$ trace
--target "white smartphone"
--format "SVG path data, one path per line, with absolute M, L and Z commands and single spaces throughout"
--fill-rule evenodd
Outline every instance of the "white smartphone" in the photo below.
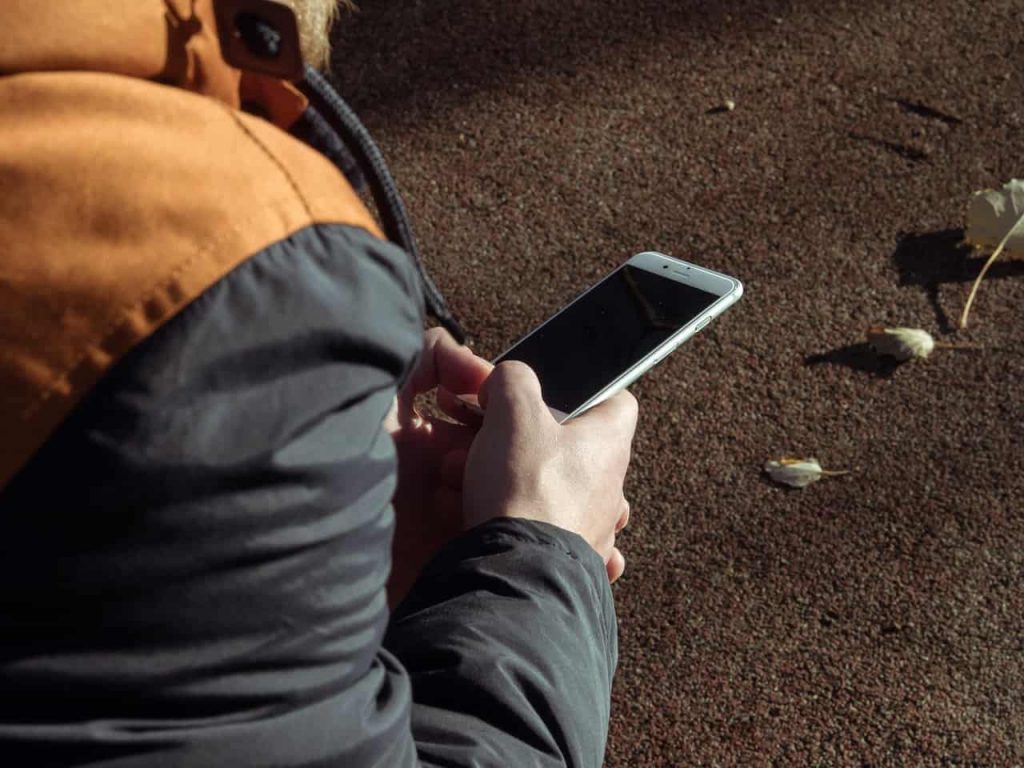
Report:
M 539 377 L 545 402 L 559 422 L 564 422 L 597 405 L 629 385 L 741 298 L 744 289 L 738 279 L 656 252 L 641 252 L 583 293 L 492 362 L 515 360 L 528 364 Z

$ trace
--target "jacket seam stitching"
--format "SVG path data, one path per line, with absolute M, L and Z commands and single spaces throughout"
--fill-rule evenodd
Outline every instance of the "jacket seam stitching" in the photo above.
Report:
M 209 241 L 171 271 L 168 277 L 150 288 L 136 300 L 119 307 L 112 317 L 103 327 L 96 340 L 86 345 L 80 354 L 48 379 L 42 392 L 22 410 L 21 419 L 28 420 L 38 412 L 57 392 L 55 384 L 66 378 L 86 360 L 92 351 L 98 348 L 102 349 L 108 341 L 130 322 L 126 315 L 133 310 L 148 303 L 156 295 L 178 280 L 181 274 L 199 260 L 242 229 L 242 224 L 263 215 L 262 211 L 252 215 L 225 232 L 219 237 Z M 308 220 L 301 221 L 286 230 L 279 239 L 271 242 L 266 247 L 306 227 L 324 222 L 315 222 L 311 216 Z M 242 258 L 234 266 L 238 265 L 260 252 L 262 248 Z M 176 309 L 161 321 L 154 324 L 154 329 L 177 313 Z M 280 198 L 267 203 L 273 205 L 286 199 Z M 233 266 L 227 268 L 225 275 L 232 270 Z
M 310 206 L 298 183 L 282 162 L 258 136 L 246 125 L 238 112 L 225 105 L 224 109 L 239 128 L 259 150 L 263 153 L 285 178 L 295 195 L 302 205 L 307 216 L 312 220 L 314 216 Z

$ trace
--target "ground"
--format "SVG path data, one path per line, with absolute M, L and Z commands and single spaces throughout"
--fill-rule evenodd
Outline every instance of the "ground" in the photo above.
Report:
M 959 244 L 969 193 L 1024 175 L 1024 9 L 1018 0 L 695 1 L 569 2 L 454 0 L 363 0 L 361 13 L 344 19 L 333 63 L 337 78 L 380 142 L 408 201 L 431 270 L 481 354 L 491 356 L 635 251 L 656 249 L 734 274 L 746 284 L 744 300 L 634 387 L 642 412 L 628 488 L 634 517 L 621 542 L 629 567 L 615 590 L 620 622 L 620 654 L 607 766 L 887 765 L 1024 766 L 1024 259 L 1006 258 L 983 284 L 967 331 L 953 330 L 981 258 Z M 876 367 L 860 345 L 867 327 L 879 323 L 924 328 L 941 339 L 980 343 L 982 350 L 950 352 L 891 370 Z M 827 467 L 854 471 L 797 492 L 774 487 L 760 473 L 764 460 L 786 454 L 817 456 Z

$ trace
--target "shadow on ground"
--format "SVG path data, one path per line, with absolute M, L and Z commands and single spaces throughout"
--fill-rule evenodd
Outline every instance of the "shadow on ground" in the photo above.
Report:
M 903 286 L 920 286 L 925 289 L 941 332 L 945 334 L 952 333 L 955 329 L 939 300 L 939 288 L 942 284 L 971 282 L 975 280 L 987 259 L 987 255 L 974 256 L 974 250 L 963 242 L 964 231 L 960 229 L 947 229 L 927 233 L 902 235 L 892 257 L 899 273 L 899 284 Z M 1024 275 L 1024 262 L 1005 260 L 997 262 L 990 268 L 986 281 Z
M 481 0 L 446 2 L 364 0 L 359 11 L 344 18 L 333 35 L 332 73 L 356 108 L 363 112 L 405 104 L 423 97 L 457 98 L 460 92 L 508 86 L 512 81 L 539 73 L 576 77 L 578 66 L 595 64 L 611 56 L 622 58 L 664 39 L 675 42 L 707 38 L 722 38 L 722 45 L 736 44 L 737 28 L 724 22 L 736 20 L 746 37 L 777 29 L 778 20 L 793 12 L 794 5 L 812 5 L 809 0 L 784 2 L 682 0 L 669 4 L 659 0 L 640 0 L 630 3 L 611 3 L 588 0 L 571 3 L 554 3 L 537 0 L 515 3 L 494 3 Z M 675 52 L 685 60 L 685 45 Z
M 874 352 L 867 342 L 843 346 L 826 352 L 807 356 L 804 360 L 804 364 L 810 366 L 823 364 L 838 365 L 869 374 L 879 378 L 890 378 L 902 364 L 893 358 L 880 356 Z

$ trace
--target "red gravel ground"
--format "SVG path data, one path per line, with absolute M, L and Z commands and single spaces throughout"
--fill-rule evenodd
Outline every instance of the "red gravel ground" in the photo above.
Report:
M 622 640 L 607 765 L 1024 766 L 1024 502 L 1024 260 L 1005 259 L 983 285 L 969 330 L 951 332 L 982 259 L 957 245 L 969 193 L 1024 174 L 1024 8 L 1018 0 L 599 2 L 363 0 L 361 13 L 342 22 L 335 58 L 336 75 L 383 147 L 406 194 L 432 269 L 482 354 L 492 355 L 633 252 L 654 248 L 737 275 L 747 286 L 743 302 L 635 387 L 642 411 L 629 487 L 634 517 L 622 541 L 629 569 L 616 588 Z M 881 371 L 858 344 L 875 323 L 922 327 L 939 336 L 983 344 L 982 352 L 937 352 L 929 361 Z M 816 455 L 826 466 L 855 471 L 798 492 L 773 487 L 760 474 L 764 459 L 785 454 Z

